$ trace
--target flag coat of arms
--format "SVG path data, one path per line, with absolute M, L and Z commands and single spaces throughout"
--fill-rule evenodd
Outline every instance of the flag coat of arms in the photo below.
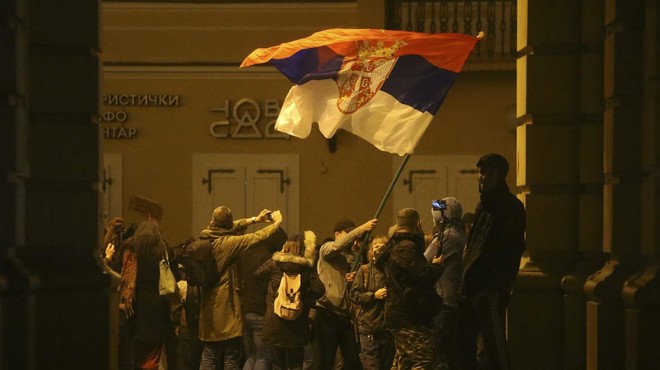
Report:
M 274 66 L 294 84 L 284 101 L 275 126 L 277 130 L 303 139 L 310 134 L 312 123 L 317 122 L 321 133 L 328 139 L 340 128 L 365 139 L 381 150 L 402 155 L 411 153 L 440 107 L 453 83 L 480 37 L 458 34 L 430 34 L 413 32 L 370 29 L 331 29 L 315 33 L 308 37 L 268 48 L 257 49 L 244 60 L 241 67 L 270 62 Z

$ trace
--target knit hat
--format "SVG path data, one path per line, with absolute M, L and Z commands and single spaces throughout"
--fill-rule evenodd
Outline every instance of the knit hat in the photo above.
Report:
M 415 230 L 420 219 L 420 217 L 418 213 L 415 209 L 411 208 L 403 208 L 398 212 L 397 217 L 397 230 Z

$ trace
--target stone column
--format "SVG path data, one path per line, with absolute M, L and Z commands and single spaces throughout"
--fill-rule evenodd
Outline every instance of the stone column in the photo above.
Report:
M 582 46 L 579 102 L 584 122 L 580 125 L 579 176 L 580 191 L 579 200 L 578 248 L 581 260 L 563 278 L 561 283 L 564 294 L 564 304 L 563 369 L 583 370 L 586 366 L 586 314 L 585 310 L 586 298 L 583 288 L 586 279 L 602 266 L 606 258 L 602 251 L 602 190 L 603 176 L 602 172 L 603 132 L 603 112 L 604 108 L 603 89 L 603 47 L 602 20 L 604 16 L 604 3 L 600 0 L 582 0 L 581 19 L 581 42 Z
M 0 7 L 2 47 L 0 86 L 0 129 L 2 174 L 0 224 L 0 369 L 107 369 L 109 357 L 108 310 L 108 278 L 103 276 L 95 258 L 99 242 L 99 200 L 97 186 L 99 175 L 99 136 L 95 118 L 98 114 L 99 69 L 99 3 L 67 0 L 53 2 L 41 1 L 7 0 Z
M 24 1 L 10 1 L 1 7 L 0 30 L 2 53 L 0 60 L 0 106 L 0 169 L 2 173 L 0 191 L 0 267 L 0 369 L 35 369 L 36 334 L 34 329 L 35 315 L 35 290 L 38 286 L 38 280 L 16 255 L 18 246 L 25 243 L 24 226 L 25 182 L 29 168 L 26 158 L 27 102 L 28 95 L 26 66 L 28 56 L 27 47 L 26 11 Z
M 625 350 L 626 335 L 622 294 L 622 284 L 643 264 L 639 254 L 642 231 L 641 224 L 642 137 L 643 87 L 643 44 L 644 12 L 643 1 L 630 1 L 612 0 L 605 1 L 604 96 L 606 102 L 604 120 L 604 155 L 603 160 L 604 176 L 603 199 L 603 251 L 609 254 L 609 259 L 601 269 L 586 281 L 584 288 L 589 298 L 587 305 L 587 369 L 623 369 L 626 361 Z
M 517 114 L 520 124 L 517 130 L 517 184 L 524 189 L 523 197 L 527 212 L 527 244 L 530 260 L 521 270 L 513 290 L 508 316 L 508 326 L 512 369 L 564 369 L 564 293 L 561 288 L 561 281 L 579 259 L 582 201 L 584 187 L 581 183 L 581 155 L 599 149 L 583 137 L 584 130 L 599 133 L 593 126 L 598 119 L 584 114 L 582 104 L 584 51 L 582 24 L 582 3 L 573 1 L 518 1 L 518 9 Z
M 641 252 L 644 257 L 644 266 L 636 271 L 624 284 L 623 293 L 625 316 L 625 369 L 630 370 L 656 368 L 660 362 L 660 305 L 660 227 L 660 190 L 658 186 L 660 175 L 659 163 L 660 157 L 660 124 L 658 91 L 660 86 L 658 56 L 660 9 L 657 1 L 646 1 L 644 11 L 644 66 L 643 70 L 644 96 L 644 105 L 642 121 L 642 142 L 641 239 Z

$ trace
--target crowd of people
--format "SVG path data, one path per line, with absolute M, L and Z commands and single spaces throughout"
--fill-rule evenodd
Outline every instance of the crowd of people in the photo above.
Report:
M 466 225 L 460 200 L 449 196 L 432 202 L 433 226 L 428 234 L 422 228 L 419 212 L 411 207 L 398 210 L 396 223 L 385 233 L 373 234 L 379 224 L 376 218 L 357 225 L 347 218 L 337 221 L 330 237 L 320 243 L 312 230 L 288 236 L 281 227 L 282 213 L 265 209 L 255 217 L 235 219 L 227 206 L 216 207 L 207 228 L 201 231 L 198 239 L 177 248 L 165 246 L 157 222 L 148 218 L 130 235 L 123 229 L 120 217 L 108 224 L 102 253 L 105 270 L 114 277 L 119 294 L 118 369 L 243 370 L 294 369 L 509 369 L 504 322 L 508 299 L 525 246 L 525 211 L 521 202 L 511 193 L 505 181 L 509 168 L 506 159 L 498 154 L 486 154 L 478 161 L 480 201 L 470 225 Z M 159 293 L 159 276 L 164 262 L 178 279 L 179 299 L 167 299 Z M 248 225 L 266 224 L 255 232 L 246 232 Z

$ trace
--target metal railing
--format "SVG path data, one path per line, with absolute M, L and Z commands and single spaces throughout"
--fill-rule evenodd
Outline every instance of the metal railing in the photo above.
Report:
M 484 39 L 478 43 L 466 66 L 469 69 L 514 69 L 516 56 L 517 10 L 517 0 L 429 0 L 421 1 L 387 0 L 387 10 L 386 29 L 434 33 L 460 33 L 476 35 L 482 30 L 485 34 Z

